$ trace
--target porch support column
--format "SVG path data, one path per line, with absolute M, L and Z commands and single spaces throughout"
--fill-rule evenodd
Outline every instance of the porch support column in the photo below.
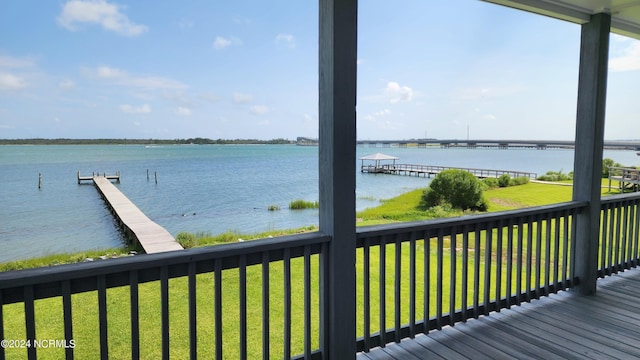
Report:
M 580 280 L 575 290 L 582 294 L 590 294 L 595 292 L 597 275 L 597 256 L 599 237 L 602 162 L 608 63 L 609 38 L 611 19 L 610 14 L 600 13 L 592 16 L 590 22 L 582 25 L 581 40 L 575 145 L 573 200 L 589 202 L 589 208 L 576 217 L 575 268 L 575 275 Z
M 320 231 L 333 237 L 327 250 L 322 256 L 321 283 L 321 345 L 324 359 L 355 359 L 356 296 L 355 261 L 356 252 L 355 217 L 356 120 L 357 5 L 357 0 L 320 0 L 319 5 L 319 201 L 319 219 Z

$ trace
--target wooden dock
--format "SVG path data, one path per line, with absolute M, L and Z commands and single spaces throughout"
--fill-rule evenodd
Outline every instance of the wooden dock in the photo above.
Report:
M 446 170 L 454 169 L 467 171 L 479 178 L 497 178 L 502 175 L 506 174 L 513 178 L 520 177 L 526 177 L 534 180 L 537 176 L 536 173 L 508 170 L 478 169 L 480 168 L 464 168 L 426 165 L 408 164 L 384 164 L 382 165 L 361 165 L 361 172 L 366 173 L 377 173 L 401 175 L 406 175 L 430 177 Z
M 92 181 L 95 177 L 100 176 L 100 173 L 95 173 L 95 172 L 90 176 L 81 176 L 79 171 L 78 170 L 77 176 L 78 184 L 79 184 L 83 181 Z M 120 183 L 120 173 L 119 171 L 114 175 L 108 175 L 105 173 L 101 176 L 109 180 L 115 180 Z
M 154 253 L 177 250 L 182 250 L 183 248 L 168 231 L 148 218 L 145 214 L 111 183 L 109 177 L 103 176 L 93 176 L 91 179 L 123 229 L 128 239 L 139 243 L 146 253 Z M 78 176 L 79 181 L 82 179 Z

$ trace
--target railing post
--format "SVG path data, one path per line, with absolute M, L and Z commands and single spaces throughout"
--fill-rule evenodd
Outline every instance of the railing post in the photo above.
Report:
M 579 283 L 575 290 L 582 294 L 590 294 L 595 292 L 597 275 L 597 255 L 599 236 L 601 185 L 604 128 L 607 81 L 609 37 L 611 18 L 610 14 L 601 13 L 591 16 L 590 22 L 582 25 L 577 110 L 575 145 L 573 200 L 589 202 L 589 208 L 576 216 L 576 232 L 574 260 L 574 271 Z
M 319 219 L 320 231 L 332 237 L 327 250 L 322 254 L 321 307 L 321 348 L 325 359 L 355 359 L 355 306 L 356 302 L 355 259 L 355 192 L 356 132 L 357 0 L 320 0 L 319 9 L 319 175 L 320 210 Z

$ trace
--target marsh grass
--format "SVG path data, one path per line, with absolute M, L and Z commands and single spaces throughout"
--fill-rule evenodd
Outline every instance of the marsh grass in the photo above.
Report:
M 319 208 L 319 202 L 317 201 L 307 201 L 300 199 L 296 199 L 298 200 L 294 200 L 289 203 L 289 209 L 294 210 L 311 209 L 315 209 Z

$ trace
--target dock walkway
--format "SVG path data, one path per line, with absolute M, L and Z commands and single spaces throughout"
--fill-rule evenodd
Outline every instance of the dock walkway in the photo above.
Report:
M 112 212 L 124 230 L 127 237 L 132 240 L 137 241 L 147 254 L 177 250 L 182 250 L 182 247 L 167 230 L 162 227 L 148 218 L 142 211 L 111 183 L 107 177 L 95 176 L 92 179 L 101 195 L 109 206 Z
M 497 178 L 504 174 L 506 174 L 513 178 L 520 177 L 526 177 L 534 180 L 537 176 L 536 173 L 508 170 L 479 169 L 477 168 L 465 168 L 438 166 L 410 164 L 386 164 L 382 165 L 361 165 L 361 172 L 366 173 L 378 173 L 402 175 L 409 175 L 430 177 L 439 173 L 445 170 L 455 169 L 467 171 L 479 178 Z

